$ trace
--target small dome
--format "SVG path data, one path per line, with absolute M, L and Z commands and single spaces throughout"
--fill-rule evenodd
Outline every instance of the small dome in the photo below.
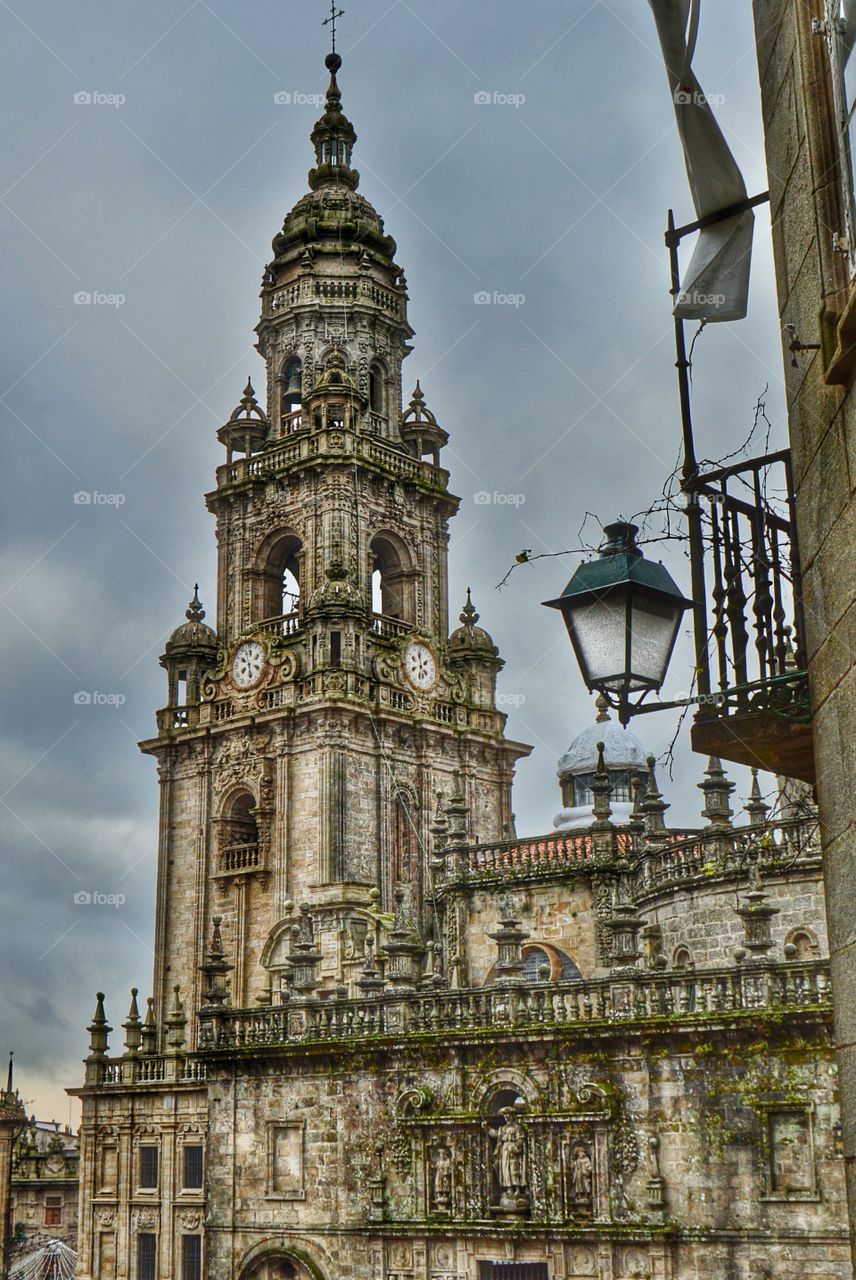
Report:
M 604 743 L 604 763 L 610 776 L 613 792 L 610 800 L 611 820 L 614 825 L 623 826 L 631 821 L 633 808 L 627 777 L 628 773 L 647 772 L 647 750 L 634 735 L 611 720 L 606 710 L 606 702 L 598 699 L 599 713 L 597 719 L 574 738 L 567 751 L 559 760 L 557 773 L 565 799 L 578 802 L 565 805 L 554 818 L 554 829 L 558 831 L 584 830 L 590 827 L 594 819 L 590 793 L 590 781 L 598 762 L 598 743 Z
M 194 595 L 186 611 L 186 620 L 173 631 L 166 645 L 167 654 L 176 649 L 218 650 L 219 642 L 216 633 L 203 621 L 205 613 L 198 596 L 198 583 L 194 588 Z
M 459 619 L 463 625 L 450 634 L 449 647 L 451 653 L 484 653 L 496 658 L 498 651 L 489 633 L 476 625 L 480 616 L 472 603 L 470 588 L 467 588 L 466 602 Z
M 646 769 L 647 750 L 635 735 L 614 722 L 608 716 L 588 726 L 573 739 L 567 751 L 558 761 L 558 774 L 560 778 L 569 775 L 592 772 L 596 766 L 598 755 L 597 744 L 602 741 L 604 745 L 604 759 L 607 769 Z

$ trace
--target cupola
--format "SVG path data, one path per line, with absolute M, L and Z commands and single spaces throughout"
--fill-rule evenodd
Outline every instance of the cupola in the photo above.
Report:
M 598 760 L 598 744 L 603 742 L 603 758 L 609 780 L 612 824 L 622 826 L 630 822 L 633 809 L 634 778 L 646 776 L 646 749 L 634 735 L 614 722 L 609 716 L 605 699 L 598 698 L 598 719 L 574 738 L 567 751 L 559 760 L 557 772 L 564 806 L 554 819 L 555 829 L 561 831 L 589 828 L 594 820 L 594 786 Z

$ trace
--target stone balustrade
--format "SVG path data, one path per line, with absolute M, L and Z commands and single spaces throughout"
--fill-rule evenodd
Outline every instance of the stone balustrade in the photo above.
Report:
M 200 1013 L 198 1051 L 235 1049 L 323 1042 L 346 1042 L 414 1034 L 435 1035 L 565 1030 L 645 1023 L 667 1025 L 674 1019 L 685 1030 L 690 1019 L 717 1019 L 830 1008 L 828 965 L 824 962 L 746 963 L 731 967 L 689 972 L 628 971 L 626 975 L 591 981 L 509 985 L 457 991 L 391 992 L 370 998 L 294 1001 L 269 1008 L 204 1010 Z
M 662 831 L 652 843 L 626 828 L 613 827 L 596 838 L 590 831 L 551 834 L 530 839 L 503 841 L 477 845 L 449 845 L 443 853 L 439 874 L 440 883 L 477 881 L 494 877 L 525 877 L 540 873 L 564 872 L 587 864 L 620 861 L 631 865 L 635 892 L 639 898 L 663 888 L 731 873 L 746 876 L 748 850 L 757 855 L 761 869 L 772 873 L 791 862 L 820 857 L 818 826 L 816 818 L 804 818 L 762 827 L 752 826 L 689 832 L 685 830 Z

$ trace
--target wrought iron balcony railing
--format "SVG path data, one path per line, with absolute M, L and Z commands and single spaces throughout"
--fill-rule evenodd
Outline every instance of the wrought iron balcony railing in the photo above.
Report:
M 790 451 L 784 450 L 722 467 L 697 471 L 683 481 L 690 523 L 697 535 L 691 539 L 695 584 L 705 589 L 695 609 L 698 709 L 693 728 L 693 749 L 725 759 L 813 781 L 814 775 L 805 651 L 805 631 Z

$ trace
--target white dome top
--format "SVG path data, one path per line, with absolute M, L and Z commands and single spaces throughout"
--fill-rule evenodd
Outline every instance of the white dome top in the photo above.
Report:
M 559 778 L 569 775 L 592 772 L 596 768 L 598 755 L 597 744 L 602 741 L 604 745 L 604 760 L 608 769 L 645 768 L 648 753 L 643 745 L 633 734 L 607 718 L 589 725 L 573 739 L 567 751 L 559 760 L 558 774 Z

